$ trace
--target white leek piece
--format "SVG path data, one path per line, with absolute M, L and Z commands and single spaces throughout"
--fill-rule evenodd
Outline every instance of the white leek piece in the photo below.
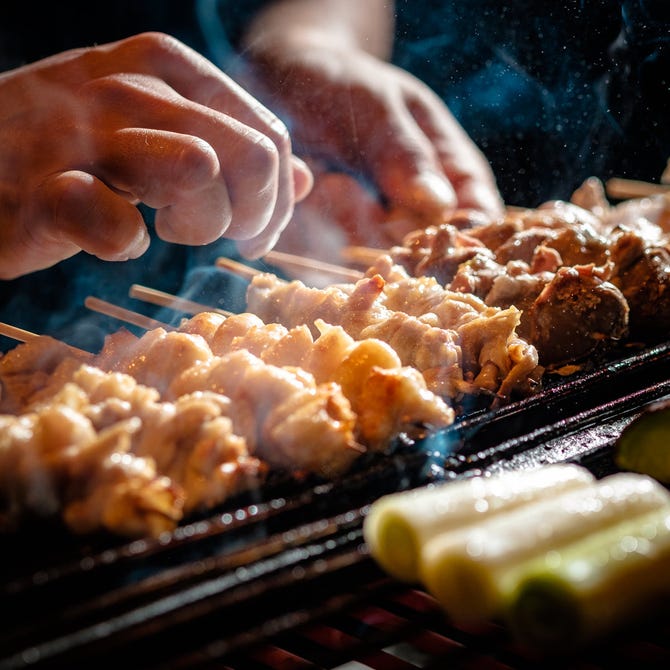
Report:
M 425 586 L 438 600 L 452 619 L 458 622 L 473 623 L 499 616 L 518 585 L 518 566 L 547 552 L 556 551 L 593 533 L 670 505 L 670 492 L 649 477 L 630 473 L 622 473 L 611 476 L 587 486 L 556 495 L 552 491 L 550 497 L 485 519 L 480 523 L 451 532 L 438 535 L 425 546 L 421 556 L 421 576 Z
M 519 586 L 505 617 L 519 640 L 527 646 L 541 651 L 570 650 L 615 629 L 638 616 L 652 613 L 670 594 L 670 506 L 660 510 L 622 523 L 588 537 L 561 550 L 549 552 L 521 568 Z
M 490 477 L 476 477 L 384 496 L 373 504 L 364 524 L 365 539 L 372 555 L 389 574 L 409 582 L 416 582 L 419 578 L 419 557 L 423 546 L 437 535 L 479 523 L 484 519 L 535 501 L 544 497 L 591 484 L 596 480 L 587 469 L 575 465 L 561 464 L 523 471 L 516 471 Z

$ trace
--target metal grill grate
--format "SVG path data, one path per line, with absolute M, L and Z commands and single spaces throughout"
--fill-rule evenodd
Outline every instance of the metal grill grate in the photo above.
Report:
M 2 607 L 0 614 L 0 668 L 53 667 L 115 667 L 124 662 L 143 668 L 341 668 L 355 668 L 537 667 L 512 644 L 501 627 L 475 632 L 451 628 L 435 603 L 427 595 L 385 578 L 367 555 L 361 528 L 367 505 L 384 493 L 414 487 L 437 477 L 462 477 L 483 471 L 567 460 L 581 461 L 600 476 L 613 470 L 609 447 L 622 427 L 649 402 L 670 395 L 670 344 L 635 354 L 568 381 L 557 380 L 540 395 L 495 411 L 479 411 L 446 430 L 415 439 L 401 438 L 390 453 L 365 459 L 340 482 L 296 481 L 277 477 L 255 496 L 237 500 L 210 517 L 194 520 L 166 538 L 119 545 L 101 537 L 81 543 L 51 527 L 8 538 L 0 558 Z M 637 664 L 670 660 L 665 638 L 669 622 L 655 620 L 654 624 L 592 651 L 582 667 L 611 667 L 614 659 L 635 657 Z

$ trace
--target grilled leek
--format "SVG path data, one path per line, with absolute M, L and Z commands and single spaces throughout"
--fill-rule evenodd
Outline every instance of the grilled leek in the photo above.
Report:
M 664 483 L 670 483 L 670 401 L 663 401 L 651 405 L 637 417 L 624 429 L 616 442 L 614 460 L 621 469 L 647 474 Z
M 560 550 L 548 552 L 534 561 L 519 568 L 519 586 L 505 615 L 514 634 L 525 646 L 541 651 L 568 651 L 631 620 L 636 616 L 650 614 L 670 593 L 670 507 L 663 508 L 596 533 Z
M 434 595 L 454 621 L 469 624 L 500 616 L 511 601 L 521 578 L 518 567 L 549 552 L 556 552 L 577 541 L 627 520 L 632 520 L 652 512 L 670 508 L 670 492 L 651 478 L 631 473 L 620 473 L 583 487 L 557 495 L 549 491 L 550 497 L 494 516 L 456 531 L 439 535 L 426 544 L 421 556 L 420 575 L 428 591 Z
M 561 464 L 526 471 L 512 472 L 490 477 L 477 477 L 384 496 L 373 504 L 364 524 L 365 539 L 372 555 L 388 573 L 404 581 L 415 582 L 419 579 L 420 556 L 425 545 L 437 536 L 479 523 L 485 519 L 533 502 L 543 497 L 586 486 L 594 482 L 595 478 L 584 468 L 575 465 Z

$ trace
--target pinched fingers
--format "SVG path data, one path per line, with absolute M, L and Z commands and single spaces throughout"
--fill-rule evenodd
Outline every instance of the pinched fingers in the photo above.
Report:
M 430 92 L 424 92 L 424 96 L 409 102 L 409 108 L 416 122 L 431 142 L 443 172 L 454 186 L 458 199 L 459 207 L 477 209 L 491 215 L 499 215 L 503 210 L 502 199 L 497 188 L 495 177 L 487 159 L 451 113 L 447 107 Z
M 51 176 L 43 181 L 35 191 L 29 215 L 25 220 L 26 233 L 33 241 L 36 247 L 34 254 L 45 253 L 56 255 L 61 248 L 60 258 L 54 258 L 48 265 L 83 250 L 104 260 L 119 261 L 138 257 L 146 251 L 149 243 L 149 236 L 139 211 L 124 198 L 115 193 L 97 178 L 84 172 L 72 170 Z
M 72 170 L 51 175 L 35 186 L 31 185 L 27 197 L 19 198 L 17 208 L 7 212 L 9 224 L 0 231 L 0 278 L 9 279 L 47 268 L 78 253 L 83 250 L 104 260 L 116 261 L 139 257 L 149 245 L 149 237 L 140 213 L 134 206 L 95 177 L 84 172 Z
M 140 163 L 135 171 L 122 157 L 123 147 L 114 158 L 126 173 L 126 178 L 136 180 L 133 189 L 119 181 L 118 188 L 127 189 L 151 206 L 170 210 L 158 219 L 165 223 L 163 230 L 171 240 L 192 244 L 210 241 L 224 232 L 232 239 L 251 239 L 265 232 L 266 228 L 282 227 L 292 211 L 294 198 L 293 177 L 287 187 L 285 171 L 280 172 L 280 156 L 276 143 L 263 133 L 230 116 L 183 97 L 162 81 L 143 75 L 109 75 L 84 86 L 103 108 L 113 111 L 114 123 L 122 128 L 130 122 L 126 110 L 133 109 L 132 121 L 134 125 L 163 132 L 163 135 L 127 136 L 127 154 L 143 152 L 149 163 L 156 160 L 165 161 L 167 167 L 159 172 L 161 178 L 171 182 L 162 186 L 157 178 L 147 175 L 146 164 Z M 200 188 L 201 208 L 192 186 L 193 174 L 204 180 Z M 102 161 L 110 150 L 108 142 L 95 158 Z M 152 146 L 140 147 L 143 139 L 150 140 Z M 194 226 L 203 231 L 194 238 Z M 188 136 L 190 140 L 180 141 L 177 135 Z M 205 145 L 211 146 L 212 152 L 204 149 Z
M 373 138 L 373 152 L 374 162 L 370 165 L 375 179 L 387 201 L 393 206 L 400 206 L 416 212 L 428 218 L 439 218 L 457 206 L 457 195 L 447 175 L 443 172 L 437 152 L 428 138 L 405 107 L 397 105 L 388 117 L 386 131 Z
M 123 128 L 98 139 L 96 146 L 95 168 L 97 175 L 118 192 L 125 194 L 133 202 L 142 202 L 157 210 L 156 227 L 159 236 L 167 241 L 192 245 L 207 244 L 219 238 L 230 225 L 232 216 L 230 201 L 217 154 L 210 144 L 198 137 L 168 131 L 145 128 Z
M 146 33 L 109 46 L 114 60 L 122 62 L 130 61 L 128 66 L 141 64 L 141 71 L 163 81 L 185 99 L 239 123 L 240 140 L 249 140 L 258 146 L 243 149 L 244 142 L 226 142 L 230 149 L 211 141 L 219 156 L 231 199 L 232 219 L 228 235 L 234 239 L 249 240 L 243 245 L 251 255 L 261 255 L 272 245 L 289 220 L 295 203 L 305 197 L 311 188 L 312 178 L 307 167 L 293 156 L 291 142 L 285 125 L 270 111 L 204 57 L 171 37 L 155 33 Z M 254 188 L 257 194 L 251 201 L 248 196 Z M 248 130 L 255 130 L 258 134 L 255 138 Z M 274 164 L 269 166 L 268 159 Z
M 47 267 L 83 249 L 108 260 L 135 257 L 145 250 L 149 239 L 135 204 L 142 202 L 156 209 L 156 231 L 167 240 L 188 244 L 206 244 L 223 235 L 248 242 L 254 253 L 265 253 L 290 218 L 295 200 L 304 197 L 311 187 L 311 172 L 293 156 L 285 126 L 200 55 L 168 36 L 147 35 L 92 49 L 66 53 L 30 66 L 4 84 L 10 85 L 9 98 L 29 110 L 30 132 L 37 137 L 40 129 L 58 124 L 62 132 L 50 133 L 48 150 L 41 141 L 26 144 L 25 122 L 11 137 L 18 150 L 13 154 L 14 192 L 4 208 L 19 207 L 22 221 L 1 237 L 26 253 L 7 270 L 7 276 Z M 40 83 L 49 82 L 47 99 L 13 95 L 24 91 L 25 77 Z M 20 197 L 21 183 L 39 184 L 30 188 L 30 198 Z
M 258 143 L 264 148 L 267 157 L 272 156 L 274 164 L 271 174 L 272 180 L 258 195 L 266 195 L 273 187 L 273 195 L 271 199 L 265 199 L 265 219 L 259 218 L 257 213 L 250 214 L 257 217 L 255 222 L 248 213 L 245 228 L 233 232 L 230 236 L 239 241 L 238 245 L 242 254 L 250 258 L 260 257 L 273 247 L 292 216 L 296 202 L 302 200 L 312 188 L 312 175 L 305 164 L 293 155 L 289 134 L 285 125 L 247 95 L 243 94 L 224 101 L 219 105 L 238 120 L 259 133 Z M 230 187 L 241 193 L 247 192 L 258 168 L 254 164 L 262 155 L 252 160 L 247 155 L 246 162 L 246 175 L 244 170 L 233 175 L 233 179 L 237 178 L 237 184 Z M 258 176 L 268 167 L 261 164 Z M 241 202 L 241 198 L 237 197 L 233 202 Z

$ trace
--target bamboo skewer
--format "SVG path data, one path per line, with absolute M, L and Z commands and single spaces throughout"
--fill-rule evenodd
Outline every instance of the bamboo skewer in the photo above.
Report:
M 346 246 L 341 251 L 341 256 L 345 262 L 349 262 L 359 264 L 368 267 L 374 264 L 381 255 L 389 252 L 387 250 L 361 246 Z
M 360 271 L 329 263 L 296 255 L 278 251 L 270 251 L 263 259 L 280 266 L 285 269 L 288 268 L 296 268 L 320 272 L 342 278 L 343 280 L 355 282 L 361 279 L 364 275 Z
M 176 330 L 173 326 L 130 310 L 126 309 L 101 299 L 92 296 L 88 296 L 84 303 L 87 308 L 91 310 L 136 326 L 146 330 L 151 330 L 157 328 L 162 328 L 169 331 Z
M 193 315 L 202 312 L 214 312 L 226 316 L 230 316 L 232 312 L 224 310 L 203 304 L 152 288 L 137 284 L 133 284 L 129 291 L 129 296 L 153 304 L 170 308 L 171 309 Z
M 0 335 L 24 343 L 37 339 L 44 336 L 37 333 L 20 328 L 4 322 L 0 322 Z M 94 355 L 90 352 L 68 344 L 67 344 L 65 345 L 76 355 L 89 357 Z
M 27 342 L 31 340 L 39 338 L 41 336 L 36 333 L 2 322 L 0 322 L 0 335 L 22 342 Z
M 262 271 L 225 257 L 221 257 L 216 260 L 216 265 L 218 268 L 226 270 L 238 276 L 249 280 L 262 272 Z
M 622 199 L 641 198 L 670 193 L 670 184 L 658 184 L 636 180 L 625 179 L 621 178 L 611 178 L 606 182 L 605 186 L 608 196 L 617 199 Z
M 271 251 L 263 258 L 285 269 L 297 269 L 321 275 L 329 275 L 334 278 L 351 282 L 355 282 L 364 277 L 362 272 L 346 267 L 283 252 Z M 216 266 L 221 269 L 226 270 L 245 279 L 250 279 L 263 271 L 225 257 L 221 257 L 216 260 Z

